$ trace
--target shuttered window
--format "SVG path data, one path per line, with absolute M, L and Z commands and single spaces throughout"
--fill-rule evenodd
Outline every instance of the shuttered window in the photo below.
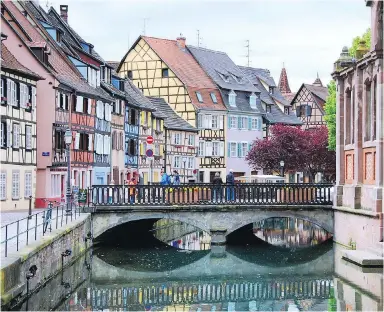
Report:
M 25 129 L 26 133 L 25 142 L 25 148 L 31 150 L 32 148 L 32 126 L 28 125 L 26 125 Z
M 4 121 L 1 122 L 0 133 L 0 147 L 5 147 L 6 145 L 6 122 Z
M 19 199 L 20 197 L 20 175 L 19 170 L 13 170 L 12 173 L 12 199 Z
M 6 172 L 0 172 L 0 200 L 6 200 Z
M 19 148 L 20 146 L 20 125 L 15 123 L 13 125 L 13 148 Z
M 29 198 L 31 195 L 32 197 L 32 172 L 28 171 L 26 171 L 25 174 L 25 188 L 24 197 Z

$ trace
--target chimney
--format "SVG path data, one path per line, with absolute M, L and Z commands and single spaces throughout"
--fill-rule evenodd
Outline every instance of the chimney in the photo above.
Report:
M 67 23 L 68 23 L 68 5 L 60 5 L 60 15 L 63 20 Z
M 185 49 L 186 45 L 186 38 L 181 35 L 183 34 L 180 34 L 180 36 L 176 38 L 176 42 L 178 47 L 181 49 Z

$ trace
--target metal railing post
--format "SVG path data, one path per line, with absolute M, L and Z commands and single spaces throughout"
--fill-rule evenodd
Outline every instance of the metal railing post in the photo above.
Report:
M 32 217 L 32 196 L 29 196 L 29 208 L 28 215 L 28 219 L 31 219 Z

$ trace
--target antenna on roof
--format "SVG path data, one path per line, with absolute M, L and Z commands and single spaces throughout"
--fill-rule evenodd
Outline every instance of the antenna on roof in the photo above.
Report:
M 150 19 L 148 18 L 143 18 L 143 34 L 145 37 L 146 33 L 146 21 Z
M 201 31 L 197 30 L 197 46 L 200 47 L 200 32 Z
M 249 40 L 246 40 L 246 44 L 245 48 L 247 48 L 247 54 L 246 56 L 247 60 L 247 64 L 248 68 L 250 65 L 250 47 Z

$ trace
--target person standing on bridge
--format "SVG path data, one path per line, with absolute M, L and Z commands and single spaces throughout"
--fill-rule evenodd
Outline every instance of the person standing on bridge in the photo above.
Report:
M 233 173 L 233 169 L 230 169 L 230 171 L 228 175 L 227 173 L 226 180 L 226 184 L 228 185 L 226 189 L 226 195 L 227 201 L 234 201 L 235 199 L 235 193 L 234 184 L 235 182 Z
M 134 177 L 132 177 L 129 183 L 129 188 L 130 202 L 132 205 L 135 201 L 135 194 L 136 190 L 135 185 L 136 185 L 136 181 Z
M 180 177 L 178 171 L 174 170 L 174 183 L 172 184 L 176 185 L 180 185 Z
M 213 202 L 217 202 L 222 201 L 222 186 L 223 182 L 219 172 L 216 172 L 213 181 Z

